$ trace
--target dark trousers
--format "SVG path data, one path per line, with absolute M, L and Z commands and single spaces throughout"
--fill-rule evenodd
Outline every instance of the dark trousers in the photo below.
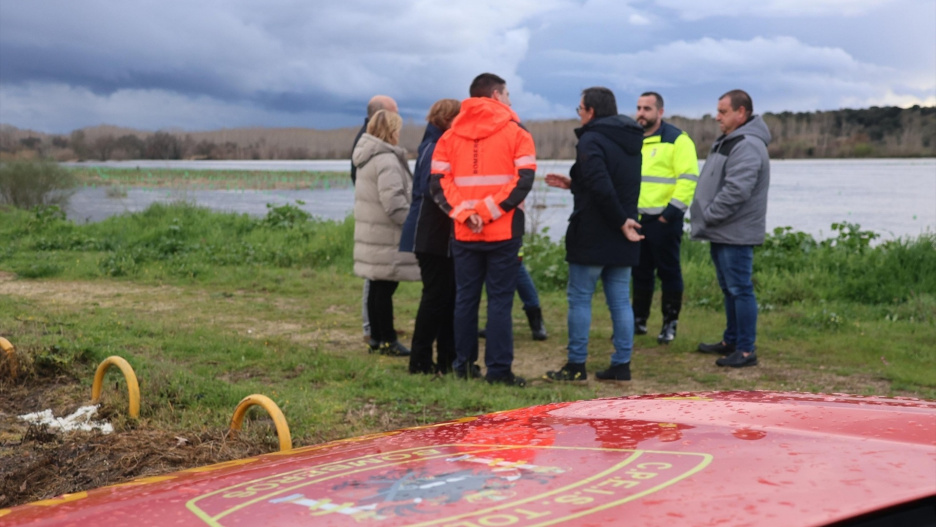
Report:
M 456 295 L 454 262 L 452 258 L 436 254 L 417 252 L 416 256 L 419 264 L 423 286 L 421 298 L 416 317 L 411 348 L 410 371 L 430 372 L 432 368 L 432 349 L 435 341 L 437 349 L 437 370 L 443 373 L 450 372 L 455 356 L 454 323 L 455 295 Z
M 371 328 L 371 339 L 381 342 L 394 342 L 398 339 L 394 326 L 392 297 L 400 282 L 393 281 L 371 280 L 367 300 L 367 305 Z
M 513 300 L 517 287 L 520 261 L 517 257 L 522 239 L 517 239 L 498 242 L 453 242 L 453 252 L 457 291 L 454 317 L 456 358 L 453 367 L 457 370 L 463 371 L 478 360 L 478 312 L 483 287 L 487 292 L 487 317 L 485 349 L 486 378 L 497 379 L 510 375 L 513 358 L 512 311 Z
M 660 215 L 643 215 L 640 220 L 642 227 L 641 232 L 645 237 L 641 242 L 639 266 L 633 268 L 633 290 L 654 291 L 655 273 L 659 277 L 662 285 L 661 289 L 665 293 L 683 293 L 684 286 L 680 262 L 680 248 L 683 231 L 683 222 L 663 223 L 659 221 Z

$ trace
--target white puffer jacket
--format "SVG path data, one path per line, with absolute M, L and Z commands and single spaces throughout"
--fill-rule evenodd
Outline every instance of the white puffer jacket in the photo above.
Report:
M 420 273 L 414 253 L 399 251 L 402 228 L 410 207 L 412 187 L 412 176 L 405 157 L 405 150 L 366 133 L 361 136 L 352 154 L 352 161 L 357 168 L 357 178 L 355 189 L 354 274 L 372 280 L 401 281 L 420 281 Z

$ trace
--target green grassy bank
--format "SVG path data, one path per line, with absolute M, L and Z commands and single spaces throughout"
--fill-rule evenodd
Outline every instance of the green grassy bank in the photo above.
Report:
M 0 210 L 0 334 L 15 343 L 24 376 L 0 379 L 0 390 L 15 383 L 64 375 L 90 387 L 96 365 L 111 354 L 125 357 L 141 379 L 143 425 L 184 430 L 224 428 L 239 400 L 250 393 L 265 393 L 281 406 L 299 445 L 532 404 L 626 394 L 699 390 L 764 389 L 936 397 L 936 234 L 875 244 L 873 235 L 850 223 L 832 226 L 838 237 L 820 242 L 785 228 L 772 233 L 755 255 L 755 280 L 759 304 L 758 367 L 728 371 L 715 367 L 713 357 L 694 352 L 697 342 L 718 340 L 723 326 L 722 301 L 705 244 L 686 241 L 683 246 L 686 298 L 677 340 L 670 346 L 657 346 L 654 336 L 637 337 L 633 361 L 634 381 L 618 385 L 590 382 L 574 386 L 536 382 L 522 389 L 406 374 L 406 360 L 368 354 L 361 339 L 360 313 L 361 280 L 351 273 L 353 221 L 315 221 L 296 206 L 271 207 L 265 218 L 219 213 L 182 204 L 155 205 L 143 212 L 80 226 L 67 221 L 56 209 Z M 532 379 L 564 363 L 566 266 L 562 246 L 538 235 L 527 242 L 524 256 L 539 287 L 550 337 L 545 343 L 532 341 L 518 301 L 514 313 L 517 373 Z M 589 373 L 606 366 L 610 353 L 610 323 L 600 293 L 595 300 Z M 411 335 L 420 289 L 419 283 L 402 284 L 395 297 L 397 326 Z M 112 373 L 105 398 L 113 405 L 126 404 L 122 379 Z M 657 301 L 651 321 L 651 334 L 660 324 Z

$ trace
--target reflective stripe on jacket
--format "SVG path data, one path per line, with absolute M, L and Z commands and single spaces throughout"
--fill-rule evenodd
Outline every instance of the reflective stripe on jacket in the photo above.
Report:
M 472 97 L 462 102 L 461 109 L 451 126 L 438 141 L 432 159 L 430 190 L 433 199 L 455 223 L 454 234 L 456 240 L 493 242 L 507 240 L 522 236 L 524 219 L 521 204 L 532 187 L 536 166 L 535 149 L 532 137 L 520 124 L 517 115 L 505 104 L 486 97 Z M 481 233 L 474 233 L 465 223 L 470 216 L 477 213 L 485 223 Z
M 668 123 L 663 122 L 655 134 L 644 138 L 642 150 L 642 177 L 638 209 L 641 214 L 654 215 L 666 214 L 668 221 L 680 220 L 691 204 L 698 180 L 699 168 L 695 146 L 687 133 Z

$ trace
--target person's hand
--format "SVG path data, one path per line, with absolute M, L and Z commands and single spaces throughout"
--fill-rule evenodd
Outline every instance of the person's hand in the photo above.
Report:
M 659 220 L 660 222 L 664 224 L 668 224 L 669 223 L 666 219 L 665 217 L 661 216 L 660 215 Z
M 621 228 L 622 232 L 628 240 L 633 242 L 637 242 L 644 239 L 644 235 L 639 234 L 638 230 L 642 227 L 636 220 L 628 218 L 625 223 Z
M 567 176 L 559 174 L 551 174 L 553 173 L 545 175 L 545 181 L 547 185 L 553 187 L 563 189 L 570 189 L 571 185 L 571 179 Z
M 477 233 L 482 232 L 483 226 L 483 221 L 479 214 L 473 213 L 466 221 L 466 225 L 470 228 L 472 232 Z

